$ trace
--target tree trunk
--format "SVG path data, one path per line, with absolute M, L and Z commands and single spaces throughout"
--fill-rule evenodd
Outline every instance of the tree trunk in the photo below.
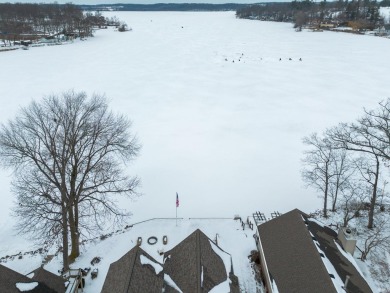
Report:
M 79 248 L 79 237 L 78 228 L 75 221 L 75 217 L 73 209 L 73 207 L 72 206 L 69 210 L 69 224 L 71 239 L 71 252 L 69 256 L 70 261 L 71 263 L 80 255 Z
M 327 212 L 327 208 L 328 190 L 329 181 L 328 170 L 328 163 L 326 164 L 325 175 L 325 184 L 324 199 L 324 203 L 323 214 L 324 218 L 326 218 L 328 217 Z
M 348 215 L 345 215 L 343 219 L 343 227 L 347 227 L 348 223 Z
M 71 238 L 71 245 L 72 243 L 70 258 L 71 263 L 80 255 L 79 246 L 79 241 L 78 218 L 78 201 L 77 203 L 75 188 L 76 190 L 77 167 L 77 160 L 75 157 L 74 161 L 74 165 L 72 168 L 70 183 L 70 201 L 72 205 L 71 209 L 69 209 L 69 219 Z M 74 144 L 72 150 L 72 155 L 75 156 L 74 150 Z
M 66 207 L 65 202 L 63 199 L 61 204 L 62 214 L 62 232 L 63 252 L 62 250 L 63 256 L 63 268 L 64 272 L 69 270 L 69 266 L 68 249 L 69 251 L 68 244 L 68 232 L 67 225 L 68 227 L 67 211 Z M 63 194 L 62 197 L 64 198 Z
M 373 191 L 370 204 L 369 215 L 368 223 L 367 227 L 370 229 L 374 228 L 373 227 L 374 219 L 374 212 L 376 201 L 377 195 L 377 191 L 379 175 L 379 165 L 380 163 L 377 156 L 376 158 L 376 167 L 375 178 L 373 186 Z
M 334 213 L 336 210 L 336 205 L 338 193 L 339 187 L 340 182 L 339 184 L 340 179 L 338 174 L 336 182 L 336 187 L 335 196 L 333 201 L 332 210 Z

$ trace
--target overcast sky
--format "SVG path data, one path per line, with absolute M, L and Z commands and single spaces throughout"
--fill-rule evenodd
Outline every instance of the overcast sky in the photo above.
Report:
M 211 3 L 215 4 L 234 3 L 241 3 L 245 4 L 248 3 L 269 2 L 270 0 L 263 1 L 255 0 L 195 0 L 191 1 L 185 0 L 126 0 L 75 0 L 71 1 L 67 0 L 58 0 L 57 2 L 61 4 L 70 2 L 76 4 L 112 4 L 116 3 L 137 4 L 144 4 L 167 3 Z M 0 3 L 4 3 L 8 2 L 13 3 L 19 2 L 24 3 L 52 3 L 55 1 L 37 0 L 0 0 Z M 276 0 L 275 3 L 281 1 Z

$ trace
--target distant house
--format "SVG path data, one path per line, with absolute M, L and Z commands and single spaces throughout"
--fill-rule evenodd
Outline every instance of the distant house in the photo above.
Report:
M 187 292 L 196 293 L 206 293 L 216 286 L 221 285 L 228 289 L 224 292 L 238 293 L 238 280 L 231 271 L 228 278 L 227 269 L 225 265 L 226 259 L 230 260 L 230 255 L 222 250 L 215 244 L 202 232 L 198 229 L 172 249 L 168 251 L 164 254 L 164 264 L 159 263 L 139 246 L 136 246 L 117 261 L 110 265 L 101 293 L 146 293 L 162 292 L 169 293 Z M 221 254 L 224 257 L 225 261 L 221 258 Z
M 22 292 L 27 293 L 60 293 L 52 289 L 46 285 L 42 282 L 31 279 L 8 268 L 0 264 L 0 293 L 18 293 Z
M 263 279 L 268 292 L 291 293 L 291 292 L 308 293 L 318 292 L 325 293 L 335 293 L 341 291 L 347 275 L 351 276 L 347 288 L 347 292 L 363 292 L 372 293 L 371 289 L 352 264 L 342 254 L 335 243 L 338 234 L 329 228 L 320 225 L 308 219 L 308 215 L 296 209 L 257 226 L 256 241 L 260 256 L 260 260 Z M 334 274 L 338 274 L 339 282 Z
M 390 24 L 385 24 L 384 26 L 384 30 L 387 35 L 390 35 Z
M 336 26 L 336 24 L 334 23 L 320 23 L 319 27 L 321 28 L 328 29 L 335 28 Z

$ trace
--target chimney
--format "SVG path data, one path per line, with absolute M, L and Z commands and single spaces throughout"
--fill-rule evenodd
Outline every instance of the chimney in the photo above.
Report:
M 356 246 L 356 231 L 353 231 L 351 228 L 347 227 L 340 227 L 338 234 L 338 238 L 340 241 L 345 251 L 349 253 L 353 256 Z

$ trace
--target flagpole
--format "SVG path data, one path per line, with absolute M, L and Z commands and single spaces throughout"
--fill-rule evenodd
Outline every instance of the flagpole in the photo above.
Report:
M 176 228 L 177 226 L 177 209 L 179 205 L 179 201 L 178 194 L 176 191 Z

